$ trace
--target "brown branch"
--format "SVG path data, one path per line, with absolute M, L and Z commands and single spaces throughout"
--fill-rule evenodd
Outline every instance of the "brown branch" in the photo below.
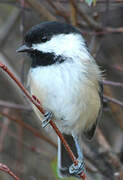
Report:
M 49 155 L 42 150 L 36 147 L 32 146 L 31 146 L 26 142 L 22 141 L 22 139 L 21 139 L 9 129 L 8 128 L 7 134 L 8 132 L 9 136 L 13 137 L 14 139 L 20 143 L 26 147 L 24 148 L 28 148 L 27 149 L 38 154 L 40 153 L 47 157 L 51 157 L 49 156 L 47 156 Z M 87 171 L 94 173 L 98 172 L 97 171 L 95 167 L 91 164 L 91 166 L 89 162 L 85 160 L 86 164 L 86 167 Z M 0 126 L 2 129 L 6 128 L 6 124 L 5 126 L 2 122 L 0 122 Z
M 43 151 L 40 150 L 42 149 L 37 148 L 33 146 L 32 146 L 26 142 L 22 141 L 21 139 L 17 137 L 17 135 L 13 133 L 9 128 L 7 132 L 7 133 L 17 141 L 23 145 L 26 147 L 24 148 L 28 148 L 27 149 L 38 154 L 41 153 L 45 154 L 45 152 Z M 5 128 L 5 125 L 0 122 L 0 126 L 1 128 Z M 89 168 L 89 170 L 90 170 L 90 169 Z M 92 169 L 92 171 L 93 171 L 93 170 Z
M 24 105 L 22 105 L 11 102 L 0 100 L 0 106 L 6 108 L 15 109 L 16 110 L 27 111 L 31 111 L 32 110 L 31 106 L 30 108 Z
M 79 8 L 76 1 L 74 0 L 72 0 L 72 2 L 74 6 L 74 7 L 79 15 L 82 17 L 83 17 L 83 18 L 87 23 L 88 25 L 98 31 L 100 31 L 101 29 L 101 32 L 103 28 L 101 24 L 98 23 L 84 12 L 84 10 L 81 6 L 81 9 Z
M 121 106 L 122 108 L 123 106 L 123 102 L 120 101 L 114 98 L 104 95 L 102 96 L 109 101 L 110 101 L 116 104 Z
M 47 0 L 48 2 L 55 11 L 56 14 L 62 17 L 68 22 L 70 21 L 67 13 L 63 7 L 59 2 L 55 3 L 51 0 Z
M 10 120 L 9 122 L 8 118 L 4 117 L 6 118 L 3 118 L 3 123 L 4 125 L 2 129 L 1 128 L 0 137 L 0 152 L 2 152 L 4 139 L 6 136 L 8 129 L 9 124 Z M 8 113 L 9 111 L 6 107 L 4 110 L 5 113 Z
M 102 30 L 98 31 L 94 30 L 94 31 L 89 30 L 85 30 L 81 29 L 79 30 L 83 33 L 81 34 L 89 35 L 93 35 L 98 36 L 107 34 L 116 33 L 120 33 L 118 32 L 123 33 L 123 31 L 119 31 L 122 29 L 119 30 L 119 28 L 115 28 L 115 32 L 113 29 L 113 31 L 109 31 L 105 28 Z M 85 26 L 83 27 L 87 26 L 83 24 L 82 26 L 82 23 L 78 22 L 77 22 L 78 27 L 80 27 Z M 117 69 L 121 69 L 119 66 Z M 116 67 L 112 67 L 115 69 L 116 69 Z M 122 28 L 122 27 L 121 26 L 121 28 Z
M 102 152 L 104 153 L 106 158 L 111 165 L 113 165 L 113 168 L 115 169 L 115 173 L 117 170 L 118 174 L 121 170 L 122 168 L 122 165 L 119 159 L 115 153 L 113 153 L 109 143 L 108 142 L 104 136 L 99 128 L 97 128 L 96 134 L 96 138 L 100 146 L 99 148 L 103 150 Z M 115 177 L 115 174 L 114 175 Z
M 21 20 L 20 29 L 22 37 L 22 42 L 24 40 L 24 36 L 25 26 L 25 13 L 24 8 L 25 4 L 25 0 L 20 0 L 21 8 Z
M 77 13 L 76 9 L 74 5 L 74 1 L 72 0 L 68 0 L 70 1 L 70 5 L 71 13 L 70 11 L 71 24 L 75 26 L 77 25 Z
M 1 163 L 0 164 L 0 170 L 6 172 L 7 173 L 16 180 L 20 180 L 20 178 L 15 175 L 7 166 Z
M 87 28 L 87 26 L 88 26 L 86 22 L 84 21 L 77 20 L 77 27 L 83 29 L 83 28 Z
M 1 112 L 0 112 L 0 114 L 15 122 L 17 123 L 29 131 L 35 135 L 33 136 L 35 136 L 47 142 L 54 147 L 57 148 L 57 145 L 52 141 L 48 138 L 39 132 L 37 130 L 26 123 L 15 118 L 16 117 L 11 117 L 11 116 L 7 114 L 9 113 Z
M 103 84 L 110 85 L 118 87 L 123 87 L 123 83 L 121 82 L 107 81 L 109 80 L 103 80 Z
M 110 27 L 108 27 L 104 28 L 105 31 L 109 33 L 123 33 L 123 27 L 114 28 Z
M 22 142 L 23 142 L 24 138 L 24 129 L 22 125 L 21 127 L 22 118 L 20 112 L 16 112 L 16 117 L 19 121 L 18 120 L 19 123 L 17 127 L 15 128 L 17 128 L 17 132 L 16 136 L 18 136 L 19 141 L 17 141 L 16 145 L 17 149 L 17 153 L 16 164 L 16 171 L 17 175 L 21 176 L 19 175 L 22 175 L 20 173 L 20 169 L 22 169 L 22 160 L 23 154 L 22 156 L 23 147 L 23 143 L 19 143 Z
M 29 93 L 24 87 L 17 79 L 9 70 L 4 64 L 0 63 L 0 67 L 8 74 L 10 78 L 14 80 L 14 81 L 19 87 L 30 101 L 37 107 L 39 111 L 43 114 L 45 113 L 41 105 L 42 104 L 37 103 L 37 101 L 33 100 L 35 99 L 31 97 Z M 51 119 L 50 122 L 49 122 L 52 127 L 58 136 L 65 147 L 74 164 L 76 165 L 74 166 L 78 165 L 78 162 L 72 151 L 67 142 L 64 138 L 60 131 L 59 130 L 56 126 L 54 122 Z M 86 174 L 83 171 L 80 175 L 80 176 L 83 180 L 87 180 Z
M 113 114 L 114 118 L 116 119 L 120 126 L 120 128 L 122 128 L 123 130 L 123 108 L 119 106 L 116 105 L 118 104 L 113 103 L 115 102 L 109 101 L 109 105 Z M 105 92 L 106 96 L 110 96 L 112 99 L 113 95 L 112 92 L 109 86 L 107 85 L 105 85 L 104 88 L 104 94 Z
M 123 0 L 110 0 L 110 3 L 122 3 L 123 1 Z M 106 3 L 107 0 L 97 0 L 96 3 Z M 68 0 L 59 0 L 61 3 L 68 3 Z M 85 0 L 76 0 L 77 3 L 81 3 L 85 2 Z M 58 0 L 54 0 L 52 1 L 57 2 Z
M 42 5 L 39 1 L 33 0 L 26 0 L 26 3 L 30 6 L 35 10 L 35 13 L 36 11 L 39 15 L 39 16 L 43 17 L 42 16 L 46 18 L 47 20 L 52 21 L 57 21 L 57 18 L 48 11 L 47 8 Z
M 112 153 L 112 149 L 106 138 L 105 138 L 103 134 L 99 128 L 97 128 L 96 135 L 93 141 L 93 143 L 87 143 L 87 141 L 84 141 L 82 142 L 84 155 L 85 158 L 96 167 L 97 171 L 101 173 L 102 177 L 103 176 L 105 177 L 102 179 L 106 179 L 110 180 L 114 179 L 115 174 L 116 172 L 119 173 L 122 169 L 122 165 L 117 155 L 113 152 Z
M 123 0 L 110 0 L 110 3 L 122 3 L 123 1 Z M 97 0 L 96 3 L 106 3 L 106 0 Z
M 6 40 L 11 32 L 15 24 L 18 20 L 19 19 L 21 14 L 19 10 L 15 8 L 9 16 L 7 22 L 5 23 L 1 29 L 0 38 L 0 48 L 3 48 L 5 43 L 6 43 Z
M 100 129 L 98 127 L 96 131 L 96 136 L 99 143 L 101 147 L 102 147 L 106 150 L 104 151 L 111 151 L 111 148 L 108 142 L 105 138 Z
M 92 143 L 87 144 L 87 140 L 86 142 L 82 142 L 83 148 L 84 157 L 88 160 L 89 160 L 90 163 L 93 164 L 93 165 L 102 176 L 104 176 L 104 179 L 112 180 L 114 176 L 113 174 L 114 170 L 112 167 L 111 163 L 108 160 L 106 154 L 107 156 L 107 150 L 105 154 L 101 151 L 102 149 L 97 141 L 96 138 L 95 138 Z
M 97 22 L 91 17 L 87 14 L 85 12 L 82 6 L 81 5 L 81 9 L 77 6 L 77 2 L 75 0 L 71 0 L 74 6 L 74 7 L 79 15 L 83 18 L 88 25 L 96 31 L 97 32 L 84 32 L 82 33 L 89 34 L 93 34 L 98 35 L 110 33 L 123 33 L 123 27 L 114 28 L 110 27 L 103 27 L 102 24 L 101 24 Z
M 122 169 L 121 168 L 121 163 L 117 156 L 116 157 L 115 153 L 113 153 L 109 144 L 99 128 L 97 128 L 97 133 L 96 131 L 97 134 L 96 135 L 99 145 L 100 143 L 100 147 L 102 147 L 107 154 L 107 156 L 110 160 L 111 164 L 118 170 Z

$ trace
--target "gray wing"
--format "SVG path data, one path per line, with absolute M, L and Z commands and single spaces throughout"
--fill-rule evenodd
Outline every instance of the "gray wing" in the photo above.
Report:
M 90 129 L 85 132 L 84 133 L 85 137 L 90 140 L 93 138 L 97 125 L 97 124 L 100 119 L 102 114 L 103 104 L 103 83 L 101 82 L 99 82 L 100 90 L 99 89 L 99 94 L 101 102 L 101 106 L 97 117 L 96 121 L 93 125 L 91 129 Z

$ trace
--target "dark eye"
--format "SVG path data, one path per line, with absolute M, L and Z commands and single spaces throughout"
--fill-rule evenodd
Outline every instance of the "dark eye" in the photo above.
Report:
M 47 37 L 46 36 L 42 36 L 41 39 L 42 42 L 46 42 L 47 41 Z

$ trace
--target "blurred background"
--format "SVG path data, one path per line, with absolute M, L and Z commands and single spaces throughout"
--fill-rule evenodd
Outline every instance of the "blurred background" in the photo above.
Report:
M 44 21 L 58 21 L 70 23 L 78 28 L 82 33 L 87 43 L 89 50 L 102 70 L 104 75 L 104 102 L 103 115 L 100 122 L 94 139 L 90 142 L 88 142 L 83 138 L 82 144 L 84 151 L 85 161 L 89 180 L 123 180 L 123 0 L 94 0 L 91 4 L 91 0 L 0 0 L 0 61 L 7 65 L 8 67 L 21 82 L 25 85 L 27 75 L 30 63 L 26 56 L 18 55 L 15 50 L 23 43 L 24 35 L 30 27 Z M 57 175 L 57 158 L 57 137 L 52 131 L 50 135 L 41 128 L 41 124 L 33 112 L 30 104 L 14 82 L 0 68 L 0 162 L 6 165 L 22 180 L 57 180 L 61 179 Z M 13 178 L 3 171 L 0 171 L 0 180 L 11 180 Z

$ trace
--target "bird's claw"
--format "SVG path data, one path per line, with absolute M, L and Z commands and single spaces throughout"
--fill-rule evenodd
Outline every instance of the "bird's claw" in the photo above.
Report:
M 46 112 L 44 115 L 44 117 L 42 123 L 42 127 L 45 128 L 49 123 L 53 116 L 53 113 L 49 111 L 50 112 Z
M 85 168 L 84 160 L 83 159 L 79 160 L 81 159 L 76 159 L 78 160 L 78 164 L 76 165 L 72 164 L 69 168 L 69 172 L 70 174 L 74 174 L 78 175 L 81 174 L 81 173 L 86 171 Z

